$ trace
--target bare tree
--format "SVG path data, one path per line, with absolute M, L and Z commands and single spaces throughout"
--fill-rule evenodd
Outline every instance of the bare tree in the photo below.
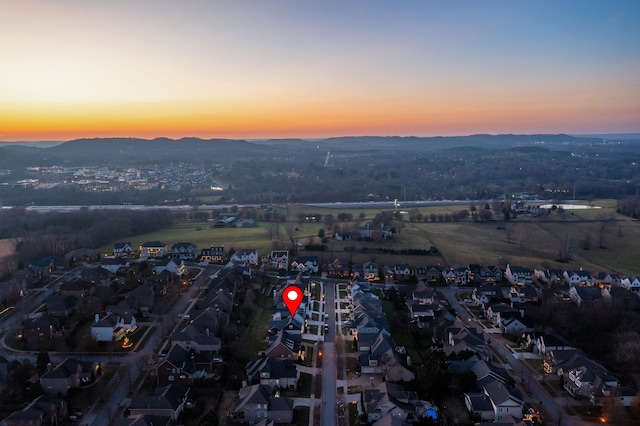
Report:
M 599 248 L 603 249 L 606 248 L 605 241 L 605 232 L 608 227 L 615 222 L 615 217 L 613 214 L 604 212 L 599 214 L 595 217 L 599 222 L 598 228 L 599 244 Z
M 519 243 L 521 249 L 522 248 L 524 244 L 527 240 L 529 235 L 529 229 L 527 225 L 523 223 L 518 223 L 514 229 L 516 237 Z

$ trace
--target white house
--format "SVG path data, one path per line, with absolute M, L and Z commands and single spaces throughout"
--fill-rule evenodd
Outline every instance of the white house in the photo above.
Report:
M 515 285 L 528 285 L 532 284 L 532 272 L 530 269 L 518 266 L 507 265 L 505 272 L 505 278 L 511 283 Z
M 237 251 L 232 255 L 230 260 L 236 264 L 240 264 L 245 266 L 250 265 L 257 265 L 259 261 L 259 258 L 257 249 L 249 249 L 245 248 Z
M 114 257 L 118 258 L 121 257 L 130 257 L 132 253 L 132 247 L 131 242 L 116 242 L 113 247 Z
M 522 410 L 524 402 L 519 395 L 516 395 L 501 382 L 496 380 L 489 383 L 484 386 L 484 392 L 489 398 L 494 411 L 494 420 L 499 421 L 510 415 L 517 419 L 522 419 Z
M 179 276 L 186 274 L 186 266 L 183 260 L 178 260 L 165 259 L 154 262 L 154 273 L 157 275 L 166 270 L 170 272 Z
M 564 271 L 563 275 L 565 283 L 572 287 L 582 285 L 593 286 L 594 281 L 591 275 L 588 271 L 580 270 L 574 270 L 572 271 Z
M 98 314 L 96 314 L 95 321 L 91 328 L 91 332 L 92 338 L 96 341 L 109 341 L 120 340 L 128 333 L 136 329 L 137 327 L 136 320 L 132 315 L 122 316 L 111 314 L 101 319 L 100 319 Z
M 636 277 L 625 277 L 625 278 L 621 280 L 621 286 L 626 289 L 636 294 L 640 294 L 640 278 Z

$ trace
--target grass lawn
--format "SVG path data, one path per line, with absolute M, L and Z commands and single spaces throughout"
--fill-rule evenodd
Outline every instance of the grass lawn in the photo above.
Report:
M 358 371 L 360 368 L 360 364 L 357 358 L 347 358 L 346 361 L 346 365 L 348 372 L 352 373 Z
M 212 228 L 204 223 L 192 222 L 194 223 L 178 223 L 164 229 L 154 232 L 120 239 L 120 241 L 130 241 L 134 250 L 138 250 L 140 245 L 148 241 L 161 241 L 167 244 L 169 249 L 177 242 L 188 241 L 197 245 L 199 249 L 206 248 L 212 245 L 224 245 L 226 250 L 232 249 L 255 248 L 261 253 L 267 253 L 271 251 L 272 245 L 269 235 L 269 223 L 261 223 L 255 228 Z M 99 248 L 97 251 L 103 255 L 113 253 L 113 243 Z
M 404 346 L 414 365 L 420 365 L 423 361 L 416 343 L 411 335 L 408 327 L 401 328 L 395 325 L 390 320 L 395 310 L 393 302 L 386 300 L 382 300 L 383 311 L 391 325 L 391 335 L 396 345 Z
M 256 306 L 249 326 L 246 331 L 246 335 L 242 340 L 242 344 L 238 348 L 237 357 L 243 360 L 251 360 L 256 359 L 258 353 L 266 349 L 265 339 L 268 331 L 268 325 L 271 319 L 273 308 L 273 298 L 256 293 Z
M 581 267 L 593 271 L 605 270 L 630 275 L 639 274 L 635 253 L 640 252 L 640 226 L 629 218 L 615 213 L 616 200 L 596 200 L 592 203 L 604 208 L 567 211 L 561 215 L 556 212 L 540 218 L 520 217 L 514 220 L 476 223 L 470 221 L 452 222 L 419 222 L 399 221 L 396 226 L 398 233 L 390 240 L 370 242 L 362 241 L 341 241 L 329 240 L 327 244 L 335 257 L 341 256 L 346 247 L 370 247 L 396 249 L 437 247 L 439 255 L 416 256 L 376 254 L 376 263 L 381 264 L 407 263 L 412 265 L 441 263 L 447 265 L 476 263 L 486 265 L 497 265 L 503 267 L 508 263 L 530 267 L 546 262 L 549 268 L 566 269 L 577 269 Z M 256 228 L 210 228 L 207 223 L 178 223 L 160 231 L 119 239 L 131 241 L 134 248 L 146 241 L 161 240 L 170 246 L 179 241 L 190 241 L 202 248 L 212 244 L 223 245 L 229 249 L 256 248 L 260 254 L 272 251 L 273 241 L 282 241 L 284 225 L 279 226 L 280 238 L 276 236 L 272 223 L 260 223 Z M 381 211 L 391 209 L 325 209 L 300 205 L 287 206 L 290 218 L 296 218 L 296 212 L 325 214 L 353 213 L 354 221 L 344 223 L 344 227 L 352 227 L 361 222 L 358 218 L 361 211 L 367 221 Z M 556 263 L 558 248 L 568 234 L 575 248 L 570 263 Z M 308 238 L 317 243 L 317 230 L 326 227 L 320 223 L 303 223 L 297 235 L 304 243 Z M 598 249 L 600 224 L 596 216 L 604 212 L 615 215 L 616 222 L 609 224 L 604 231 L 606 249 Z M 417 209 L 424 215 L 455 212 L 470 206 L 436 206 Z M 371 260 L 371 254 L 353 252 L 352 262 L 359 263 Z M 112 253 L 112 243 L 98 249 L 100 253 Z M 583 243 L 589 233 L 592 247 L 586 250 Z M 297 255 L 318 255 L 318 253 L 299 250 Z M 319 299 L 319 286 L 315 286 L 315 297 Z M 340 298 L 345 295 L 342 286 L 339 291 Z
M 353 404 L 348 404 L 349 409 L 349 425 L 354 425 L 357 423 L 358 419 L 358 412 L 357 405 Z
M 300 377 L 298 382 L 298 386 L 296 390 L 297 397 L 304 397 L 308 398 L 311 394 L 311 381 L 312 377 L 311 374 L 304 373 L 300 373 Z
M 309 421 L 310 407 L 299 406 L 294 409 L 295 426 L 307 426 L 309 425 Z

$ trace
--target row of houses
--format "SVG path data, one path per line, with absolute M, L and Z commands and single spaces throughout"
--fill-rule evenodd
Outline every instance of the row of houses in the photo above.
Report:
M 273 291 L 274 309 L 266 338 L 266 348 L 257 359 L 249 362 L 245 367 L 245 385 L 239 391 L 232 411 L 227 413 L 227 422 L 232 423 L 243 423 L 256 424 L 261 422 L 292 423 L 294 403 L 291 398 L 280 396 L 280 390 L 297 388 L 300 377 L 295 361 L 304 360 L 306 353 L 302 346 L 302 335 L 306 327 L 307 317 L 309 313 L 310 276 L 293 270 L 290 275 L 281 278 Z M 292 315 L 284 304 L 281 294 L 290 286 L 296 286 L 302 291 L 304 298 L 296 311 Z
M 70 390 L 96 385 L 102 375 L 102 368 L 99 363 L 79 360 L 72 358 L 68 358 L 56 365 L 49 364 L 38 380 L 44 393 L 20 409 L 10 414 L 3 422 L 8 426 L 39 425 L 57 425 L 62 423 L 65 418 L 72 414 L 65 399 Z
M 637 394 L 633 389 L 620 385 L 619 381 L 608 372 L 606 368 L 596 361 L 589 359 L 585 353 L 571 344 L 561 336 L 553 332 L 537 331 L 530 331 L 522 334 L 521 345 L 523 349 L 539 354 L 542 358 L 545 374 L 553 374 L 561 377 L 564 388 L 575 398 L 588 400 L 595 405 L 602 405 L 606 399 L 613 398 L 617 400 L 620 405 L 629 407 Z
M 407 424 L 428 417 L 437 418 L 437 409 L 428 402 L 419 399 L 415 392 L 405 390 L 401 383 L 415 380 L 415 372 L 412 367 L 411 360 L 404 347 L 396 345 L 391 336 L 388 322 L 382 310 L 380 298 L 372 292 L 370 281 L 357 275 L 350 282 L 348 289 L 348 297 L 351 301 L 348 323 L 354 346 L 360 353 L 359 358 L 361 374 L 380 374 L 384 380 L 370 389 L 366 389 L 361 393 L 362 405 L 368 421 L 374 424 Z

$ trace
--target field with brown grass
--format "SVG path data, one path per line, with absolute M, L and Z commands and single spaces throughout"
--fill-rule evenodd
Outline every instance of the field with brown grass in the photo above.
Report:
M 15 239 L 9 238 L 11 239 L 0 239 L 0 259 L 10 256 L 14 254 L 15 244 Z
M 257 248 L 260 255 L 270 252 L 275 247 L 291 248 L 291 244 L 285 228 L 295 225 L 299 228 L 293 235 L 297 245 L 297 255 L 317 255 L 322 263 L 340 257 L 347 257 L 357 263 L 373 260 L 380 265 L 402 263 L 413 265 L 435 264 L 448 265 L 476 263 L 504 267 L 507 263 L 531 267 L 542 264 L 550 268 L 565 269 L 584 269 L 594 272 L 603 270 L 628 275 L 640 274 L 640 267 L 637 263 L 637 255 L 640 251 L 640 226 L 638 222 L 615 212 L 615 200 L 596 200 L 591 203 L 602 208 L 558 212 L 552 211 L 550 215 L 536 218 L 524 216 L 508 221 L 500 220 L 478 223 L 469 220 L 457 222 L 421 222 L 397 221 L 392 224 L 398 231 L 391 240 L 375 241 L 336 241 L 329 238 L 325 252 L 305 252 L 300 245 L 321 243 L 317 235 L 321 228 L 327 232 L 327 226 L 322 223 L 298 223 L 298 213 L 333 214 L 352 213 L 354 220 L 335 224 L 334 230 L 356 229 L 358 225 L 372 219 L 381 209 L 326 209 L 301 205 L 290 205 L 277 209 L 283 213 L 288 212 L 289 224 L 262 223 L 257 228 L 212 228 L 195 223 L 182 223 L 154 233 L 127 238 L 136 246 L 145 241 L 161 240 L 169 245 L 181 241 L 192 241 L 202 248 L 212 245 L 223 245 L 228 248 Z M 374 253 L 360 253 L 361 248 L 406 249 L 428 249 L 434 245 L 439 251 L 439 255 L 421 256 L 408 256 Z M 428 217 L 432 213 L 452 213 L 470 206 L 438 206 L 413 209 Z M 601 223 L 596 218 L 604 212 L 614 215 L 615 221 L 608 224 L 603 231 L 603 248 L 599 248 Z M 559 247 L 567 242 L 572 249 L 571 260 L 566 263 L 557 262 Z M 111 245 L 100 249 L 104 254 L 112 251 Z M 358 218 L 362 211 L 365 217 L 362 221 Z

